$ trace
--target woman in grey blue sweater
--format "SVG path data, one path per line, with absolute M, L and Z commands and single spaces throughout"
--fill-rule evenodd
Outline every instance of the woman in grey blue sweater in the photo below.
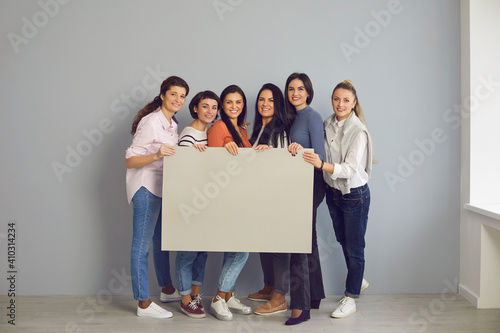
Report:
M 295 282 L 290 289 L 292 315 L 284 324 L 289 325 L 298 324 L 310 318 L 310 308 L 318 309 L 321 301 L 325 297 L 317 243 L 316 222 L 317 209 L 325 197 L 325 185 L 321 169 L 315 169 L 314 178 L 312 227 L 312 254 L 292 253 L 290 261 L 290 280 Z M 301 148 L 313 148 L 315 153 L 324 161 L 324 154 L 323 121 L 320 114 L 310 106 L 314 93 L 311 81 L 305 73 L 293 73 L 286 79 L 285 96 L 288 119 L 291 125 L 290 134 L 291 143 L 288 148 L 292 155 L 296 155 Z

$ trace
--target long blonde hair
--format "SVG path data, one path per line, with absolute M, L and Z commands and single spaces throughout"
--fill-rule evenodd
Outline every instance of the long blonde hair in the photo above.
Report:
M 354 111 L 356 115 L 366 127 L 367 127 L 365 119 L 362 110 L 356 90 L 350 80 L 344 80 L 336 85 L 332 93 L 331 99 L 333 99 L 334 92 L 338 89 L 343 89 L 351 91 L 355 99 L 356 103 L 356 104 L 353 111 Z
M 355 99 L 356 103 L 356 104 L 353 110 L 355 114 L 365 126 L 369 136 L 371 137 L 370 131 L 368 129 L 359 100 L 356 90 L 350 80 L 344 80 L 336 85 L 332 92 L 331 100 L 332 99 L 334 94 L 337 89 L 344 89 L 350 91 L 353 95 Z M 375 157 L 375 153 L 372 153 L 373 159 L 372 163 L 376 163 Z M 372 139 L 372 150 L 373 152 L 373 137 Z

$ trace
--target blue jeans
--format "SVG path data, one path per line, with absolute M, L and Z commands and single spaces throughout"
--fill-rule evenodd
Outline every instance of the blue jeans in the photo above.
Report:
M 223 264 L 221 273 L 218 284 L 218 289 L 222 292 L 226 293 L 232 290 L 233 292 L 235 289 L 235 283 L 249 256 L 249 252 L 225 252 L 223 259 Z
M 151 240 L 153 244 L 153 256 L 156 274 L 159 286 L 164 287 L 172 284 L 170 274 L 169 251 L 161 251 L 161 209 L 162 199 L 154 195 L 142 186 L 135 194 L 132 199 L 133 207 L 133 233 L 131 255 L 131 274 L 132 286 L 135 300 L 143 301 L 149 299 L 148 258 Z
M 205 266 L 207 258 L 207 252 L 179 251 L 178 250 L 175 264 L 178 290 L 181 295 L 187 295 L 191 294 L 191 285 L 202 286 L 205 272 Z
M 365 260 L 364 256 L 365 240 L 365 235 L 367 226 L 368 214 L 370 203 L 370 191 L 367 183 L 365 185 L 357 188 L 351 189 L 350 193 L 343 195 L 339 190 L 329 187 L 326 194 L 326 201 L 332 220 L 337 241 L 341 244 L 346 262 L 348 272 L 346 282 L 346 286 L 345 295 L 351 297 L 358 298 L 364 273 Z

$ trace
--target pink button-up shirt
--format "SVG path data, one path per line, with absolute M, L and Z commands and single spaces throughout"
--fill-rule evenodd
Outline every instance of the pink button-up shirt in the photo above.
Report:
M 173 116 L 170 124 L 162 112 L 158 109 L 142 118 L 138 125 L 132 144 L 126 151 L 126 157 L 150 155 L 157 152 L 161 144 L 166 144 L 174 147 L 178 143 L 177 122 Z M 159 160 L 140 168 L 127 169 L 126 178 L 126 186 L 128 202 L 130 203 L 133 197 L 139 188 L 143 186 L 156 196 L 162 197 L 163 160 Z

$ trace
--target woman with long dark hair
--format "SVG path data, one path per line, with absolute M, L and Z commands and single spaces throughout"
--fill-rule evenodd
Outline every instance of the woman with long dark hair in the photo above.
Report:
M 287 148 L 289 141 L 289 133 L 290 127 L 288 124 L 283 95 L 280 89 L 276 85 L 266 82 L 258 92 L 255 108 L 255 113 L 254 128 L 250 140 L 254 147 L 264 147 Z M 285 296 L 288 291 L 289 285 L 289 268 L 290 254 L 286 253 L 260 253 L 260 257 L 264 278 L 264 287 L 259 291 L 248 296 L 250 300 L 268 302 L 254 310 L 254 313 L 260 315 L 268 315 L 283 312 L 287 310 L 287 306 Z
M 326 155 L 325 160 L 313 152 L 305 152 L 303 156 L 305 161 L 324 171 L 324 178 L 328 186 L 326 194 L 326 201 L 332 220 L 337 240 L 342 246 L 348 273 L 347 274 L 344 296 L 340 301 L 338 306 L 330 316 L 337 318 L 343 318 L 356 312 L 355 299 L 359 297 L 360 292 L 367 288 L 369 284 L 363 277 L 364 273 L 365 260 L 364 256 L 365 238 L 371 197 L 368 182 L 371 172 L 373 160 L 372 143 L 371 137 L 366 125 L 356 90 L 349 79 L 337 84 L 332 93 L 332 104 L 334 113 L 326 119 L 324 124 Z
M 134 137 L 131 145 L 126 152 L 126 185 L 128 201 L 133 203 L 133 233 L 131 255 L 131 275 L 134 298 L 138 300 L 137 315 L 146 317 L 161 318 L 172 318 L 172 313 L 152 302 L 149 295 L 148 262 L 148 255 L 151 242 L 153 243 L 153 257 L 158 283 L 161 288 L 160 299 L 163 303 L 178 300 L 180 296 L 172 285 L 169 261 L 169 251 L 161 251 L 161 220 L 163 157 L 175 154 L 175 146 L 178 141 L 176 113 L 181 109 L 190 88 L 184 80 L 176 76 L 170 76 L 161 85 L 159 95 L 151 102 L 141 109 L 133 121 L 131 133 Z
M 222 91 L 220 98 L 222 104 L 221 119 L 212 125 L 208 132 L 208 147 L 225 147 L 230 154 L 237 155 L 239 148 L 251 148 L 250 142 L 248 141 L 246 128 L 244 128 L 246 112 L 246 98 L 244 93 L 241 88 L 235 85 L 230 85 Z M 249 256 L 249 252 L 224 252 L 223 265 L 219 279 L 217 292 L 211 303 L 211 309 L 218 320 L 233 320 L 232 312 L 243 314 L 251 314 L 251 308 L 243 304 L 234 295 L 235 283 Z
M 245 127 L 245 120 L 247 109 L 246 97 L 242 89 L 236 85 L 230 85 L 223 90 L 220 97 L 222 104 L 221 120 L 218 121 L 211 126 L 208 132 L 208 143 L 209 147 L 225 147 L 231 154 L 236 155 L 238 152 L 238 147 L 245 148 L 249 148 L 252 146 L 249 141 L 247 135 L 247 131 Z
M 319 309 L 321 300 L 325 297 L 317 242 L 316 225 L 317 208 L 323 200 L 325 195 L 325 185 L 321 170 L 316 169 L 314 174 L 312 229 L 312 254 L 292 253 L 290 261 L 290 279 L 296 283 L 290 289 L 292 315 L 284 324 L 293 325 L 310 319 L 310 308 Z M 292 125 L 290 131 L 290 139 L 291 143 L 288 148 L 292 155 L 296 155 L 301 148 L 313 148 L 315 153 L 322 159 L 324 158 L 323 122 L 320 114 L 310 106 L 314 93 L 311 81 L 305 73 L 293 73 L 287 78 L 285 90 L 287 114 L 289 121 Z
M 254 127 L 249 141 L 253 145 L 268 145 L 274 147 L 287 147 L 290 127 L 288 121 L 282 92 L 277 86 L 271 83 L 265 83 L 258 92 L 255 108 L 255 112 Z

